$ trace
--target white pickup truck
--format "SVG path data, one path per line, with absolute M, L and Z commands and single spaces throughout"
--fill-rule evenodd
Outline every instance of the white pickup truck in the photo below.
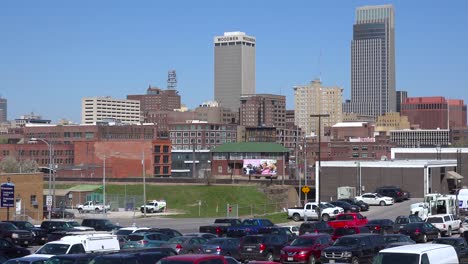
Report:
M 85 203 L 81 205 L 82 204 L 77 205 L 77 211 L 78 209 L 79 213 L 90 212 L 95 212 L 97 213 L 106 211 L 110 210 L 110 205 L 106 205 L 105 208 L 103 204 L 91 201 L 89 201 Z
M 166 201 L 164 200 L 157 201 L 159 200 L 157 200 L 147 201 L 146 205 L 142 205 L 140 206 L 140 210 L 143 214 L 145 211 L 145 206 L 146 208 L 146 213 L 149 213 L 162 212 L 165 210 L 166 206 Z
M 311 203 L 306 203 L 304 207 L 299 207 L 291 208 L 287 209 L 288 213 L 288 218 L 292 218 L 295 221 L 299 221 L 303 219 L 307 216 L 308 220 L 318 220 L 318 215 L 317 211 L 318 203 L 314 202 L 309 202 Z M 345 211 L 341 208 L 337 207 L 333 208 L 328 206 L 323 203 L 322 202 L 320 206 L 322 219 L 324 221 L 328 221 L 332 219 L 335 219 L 337 215 Z
M 446 236 L 450 237 L 451 236 L 453 232 L 460 232 L 461 222 L 461 220 L 451 214 L 438 214 L 436 215 L 431 215 L 427 217 L 426 222 L 430 223 L 440 230 L 442 236 Z

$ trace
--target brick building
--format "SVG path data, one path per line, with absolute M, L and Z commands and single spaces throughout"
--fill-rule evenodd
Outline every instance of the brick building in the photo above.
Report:
M 236 142 L 237 140 L 237 124 L 229 124 L 209 123 L 197 121 L 191 121 L 193 122 L 181 123 L 174 123 L 169 125 L 170 137 L 173 150 L 186 150 L 195 148 L 196 149 L 212 149 L 213 147 L 221 145 L 225 143 Z
M 377 121 L 375 125 L 375 131 L 378 132 L 383 132 L 389 135 L 389 131 L 394 130 L 410 129 L 411 125 L 408 120 L 408 116 L 401 116 L 399 112 L 387 112 L 386 114 L 377 117 Z
M 467 122 L 467 110 L 463 100 L 447 100 L 446 98 L 438 96 L 440 97 L 408 97 L 401 106 L 401 114 L 408 117 L 409 122 L 413 125 L 416 124 L 422 129 L 447 129 L 453 126 L 455 127 L 466 126 Z
M 240 115 L 239 117 L 240 125 L 248 127 L 259 127 L 263 126 L 268 127 L 273 127 L 284 128 L 286 124 L 286 97 L 281 95 L 265 94 L 253 94 L 249 95 L 242 95 L 240 99 Z
M 205 102 L 195 109 L 194 111 L 196 114 L 196 120 L 204 121 L 210 123 L 238 124 L 238 112 L 233 112 L 228 108 L 220 106 L 217 102 L 212 101 L 210 102 Z
M 416 148 L 423 147 L 446 146 L 450 145 L 450 131 L 447 129 L 418 129 L 414 130 L 393 130 L 389 131 L 390 135 L 390 140 L 398 146 L 401 147 L 410 147 L 408 148 L 418 147 Z
M 374 126 L 373 126 L 366 122 L 343 122 L 333 125 L 330 129 L 330 135 L 333 140 L 340 140 L 352 138 L 364 138 L 373 137 L 374 130 Z
M 138 95 L 127 95 L 127 99 L 132 100 L 136 100 L 140 102 L 140 107 L 143 117 L 144 122 L 151 122 L 149 117 L 150 113 L 162 111 L 172 111 L 175 109 L 181 109 L 181 98 L 177 90 L 165 90 L 155 87 L 148 86 L 150 87 L 147 90 L 146 94 Z

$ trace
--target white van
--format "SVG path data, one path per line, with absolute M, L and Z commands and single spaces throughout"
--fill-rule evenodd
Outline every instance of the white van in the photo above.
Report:
M 57 241 L 54 241 L 47 243 L 37 250 L 34 255 L 45 257 L 51 257 L 56 255 L 71 254 L 89 253 L 98 252 L 109 252 L 119 251 L 120 249 L 119 243 L 116 235 L 105 234 L 99 233 L 101 234 L 74 235 L 76 236 L 66 236 Z
M 393 264 L 397 263 L 414 264 L 458 264 L 459 262 L 455 249 L 451 245 L 437 244 L 415 244 L 411 245 L 402 246 L 381 250 L 377 256 L 373 260 L 372 264 Z

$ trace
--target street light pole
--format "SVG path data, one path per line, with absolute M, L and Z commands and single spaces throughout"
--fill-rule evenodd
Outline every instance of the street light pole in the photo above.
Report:
M 103 163 L 103 209 L 105 213 L 106 211 L 106 157 L 104 154 Z
M 321 188 L 320 184 L 321 170 L 321 118 L 324 117 L 328 117 L 331 115 L 327 114 L 312 114 L 311 117 L 318 117 L 318 124 L 319 122 L 318 131 L 318 165 L 317 176 L 316 174 L 317 180 L 316 192 L 318 207 L 317 205 L 318 213 L 318 221 L 322 221 L 321 210 L 320 192 Z
M 48 146 L 49 152 L 49 170 L 48 175 L 49 173 L 48 186 L 48 196 L 51 197 L 52 197 L 52 176 L 51 172 L 52 168 L 52 147 L 51 143 L 41 138 L 31 138 L 32 141 L 40 141 L 44 143 Z M 51 218 L 51 208 L 48 213 L 48 220 L 52 219 Z M 49 205 L 48 208 L 49 210 Z
M 143 191 L 144 207 L 144 217 L 146 217 L 147 208 L 146 207 L 146 183 L 145 166 L 145 154 L 143 149 L 142 154 L 142 167 L 143 185 Z

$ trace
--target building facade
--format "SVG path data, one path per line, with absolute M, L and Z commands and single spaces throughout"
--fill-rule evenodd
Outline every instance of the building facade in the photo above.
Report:
M 408 95 L 407 91 L 396 91 L 396 112 L 400 113 L 401 111 L 401 104 L 405 101 L 408 96 Z
M 0 96 L 0 122 L 6 122 L 8 120 L 7 117 L 7 99 L 5 98 L 1 98 Z
M 214 95 L 215 99 L 223 107 L 229 108 L 231 111 L 238 112 L 240 104 L 240 96 L 246 94 L 255 94 L 255 53 L 256 41 L 255 37 L 249 36 L 242 32 L 225 32 L 223 36 L 218 36 L 214 37 Z
M 182 177 L 185 178 L 207 178 L 211 176 L 211 154 L 210 150 L 182 150 L 172 150 L 172 160 L 171 177 L 178 178 Z M 193 165 L 195 162 L 195 166 Z
M 448 100 L 445 98 L 440 96 L 438 97 L 408 97 L 402 105 L 401 114 L 407 116 L 409 121 L 412 125 L 418 125 L 422 129 L 448 129 L 451 127 L 459 127 L 466 126 L 467 122 L 467 110 L 463 100 Z
M 133 124 L 140 123 L 142 120 L 140 110 L 140 101 L 136 100 L 126 100 L 114 99 L 110 97 L 94 97 L 90 98 L 82 98 L 82 109 L 81 118 L 82 116 L 81 124 L 96 124 L 97 122 L 101 122 L 112 119 L 114 120 L 118 120 L 123 123 L 129 124 Z
M 313 114 L 329 114 L 329 117 L 321 118 L 322 134 L 323 136 L 323 127 L 331 126 L 342 121 L 342 114 L 343 116 L 342 106 L 343 96 L 342 98 L 343 89 L 339 87 L 325 87 L 320 80 L 316 79 L 306 86 L 298 86 L 294 87 L 295 107 L 295 124 L 301 128 L 307 136 L 313 133 L 318 134 L 319 120 L 310 116 Z
M 390 140 L 400 147 L 416 148 L 423 147 L 446 146 L 450 145 L 450 131 L 447 129 L 419 129 L 415 130 L 393 130 L 389 131 L 390 135 Z
M 366 138 L 373 137 L 374 131 L 374 126 L 373 126 L 366 122 L 342 122 L 336 124 L 331 127 L 330 131 L 330 135 L 332 140 L 348 140 L 351 138 Z
M 353 28 L 353 39 L 351 43 L 351 105 L 352 111 L 360 114 L 369 115 L 376 117 L 386 113 L 396 111 L 395 70 L 395 53 L 394 10 L 392 5 L 382 5 L 380 6 L 366 6 L 357 8 L 355 22 Z
M 265 94 L 252 94 L 250 95 L 242 95 L 240 99 L 240 125 L 247 127 L 273 127 L 284 128 L 286 125 L 286 97 L 281 95 Z
M 378 132 L 384 132 L 385 134 L 389 134 L 389 131 L 394 130 L 399 130 L 410 129 L 411 125 L 409 121 L 407 116 L 403 116 L 398 112 L 387 112 L 385 115 L 377 117 L 377 121 L 375 125 L 375 131 Z
M 180 123 L 174 123 L 169 125 L 170 137 L 173 150 L 187 150 L 198 149 L 198 150 L 209 149 L 208 150 L 225 143 L 236 142 L 237 140 L 237 125 L 233 124 L 205 123 L 207 122 L 192 121 L 194 122 Z
M 225 107 L 220 106 L 217 102 L 213 101 L 205 102 L 195 109 L 194 111 L 196 115 L 196 120 L 204 121 L 208 123 L 238 124 L 238 112 L 234 112 L 229 109 Z
M 127 100 L 138 100 L 140 103 L 140 107 L 143 117 L 144 122 L 150 122 L 148 117 L 149 113 L 161 111 L 172 111 L 175 109 L 181 109 L 181 98 L 177 90 L 165 90 L 155 87 L 150 86 L 147 90 L 146 94 L 140 95 L 127 95 Z

